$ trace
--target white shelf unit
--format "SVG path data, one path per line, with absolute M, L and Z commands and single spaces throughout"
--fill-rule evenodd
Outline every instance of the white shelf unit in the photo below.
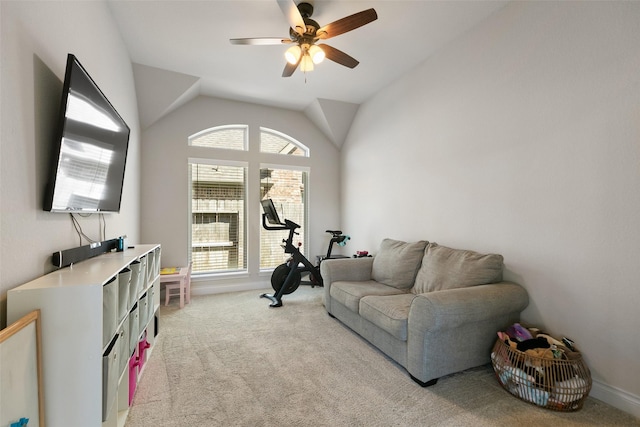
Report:
M 43 380 L 45 424 L 49 427 L 83 426 L 122 427 L 125 423 L 129 408 L 130 378 L 137 383 L 141 373 L 136 367 L 130 376 L 129 360 L 142 357 L 142 364 L 147 360 L 155 344 L 160 306 L 160 269 L 161 247 L 157 245 L 138 245 L 120 252 L 110 252 L 55 271 L 8 291 L 7 296 L 7 319 L 9 324 L 35 309 L 41 309 Z M 119 291 L 114 284 L 127 276 L 126 269 L 136 269 L 140 267 L 139 282 L 130 281 L 127 288 L 125 279 Z M 138 343 L 145 340 L 149 347 L 140 355 Z M 112 403 L 103 415 L 103 399 Z M 103 365 L 111 366 L 102 359 L 112 360 L 112 368 L 103 371 Z M 125 364 L 119 360 L 126 356 L 126 367 L 121 369 Z M 125 300 L 123 289 L 131 294 Z M 116 318 L 115 323 L 110 315 L 114 310 Z M 118 291 L 123 298 L 118 302 Z M 134 338 L 129 339 L 130 330 Z

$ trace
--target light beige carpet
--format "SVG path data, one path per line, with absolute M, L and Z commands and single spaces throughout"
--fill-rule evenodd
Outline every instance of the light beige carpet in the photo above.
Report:
M 161 309 L 160 332 L 156 346 L 147 364 L 126 423 L 127 427 L 152 426 L 426 426 L 509 426 L 524 425 L 547 426 L 640 426 L 640 421 L 598 400 L 589 398 L 580 411 L 569 413 L 554 412 L 521 401 L 502 389 L 496 380 L 490 365 L 441 378 L 435 386 L 423 389 L 412 381 L 405 370 L 327 314 L 322 304 L 322 288 L 301 286 L 297 291 L 284 297 L 284 307 L 268 308 L 269 301 L 258 297 L 259 291 L 193 297 L 191 304 L 179 310 L 176 303 Z

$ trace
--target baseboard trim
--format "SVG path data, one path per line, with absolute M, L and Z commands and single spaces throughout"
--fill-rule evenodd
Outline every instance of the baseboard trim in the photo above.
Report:
M 623 390 L 606 384 L 594 379 L 592 384 L 592 388 L 589 396 L 602 401 L 634 416 L 640 419 L 640 397 L 627 392 Z
M 197 283 L 192 282 L 191 289 L 191 295 L 206 295 L 253 290 L 265 290 L 269 286 L 266 282 L 243 283 L 232 283 L 228 284 L 216 283 L 214 284 L 205 282 Z

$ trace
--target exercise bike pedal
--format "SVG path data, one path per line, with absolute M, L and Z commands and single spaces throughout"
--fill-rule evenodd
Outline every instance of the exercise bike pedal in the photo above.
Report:
M 271 294 L 264 293 L 259 296 L 262 298 L 266 298 L 273 302 L 268 306 L 273 307 L 280 307 L 283 305 L 281 300 Z

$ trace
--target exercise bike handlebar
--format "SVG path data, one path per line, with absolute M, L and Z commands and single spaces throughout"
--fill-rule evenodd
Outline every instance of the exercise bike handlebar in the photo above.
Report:
M 263 227 L 267 230 L 294 230 L 301 227 L 297 224 L 292 221 L 285 219 L 285 223 L 280 223 L 279 225 L 273 226 L 267 224 L 267 215 L 263 213 L 262 216 L 262 223 Z

